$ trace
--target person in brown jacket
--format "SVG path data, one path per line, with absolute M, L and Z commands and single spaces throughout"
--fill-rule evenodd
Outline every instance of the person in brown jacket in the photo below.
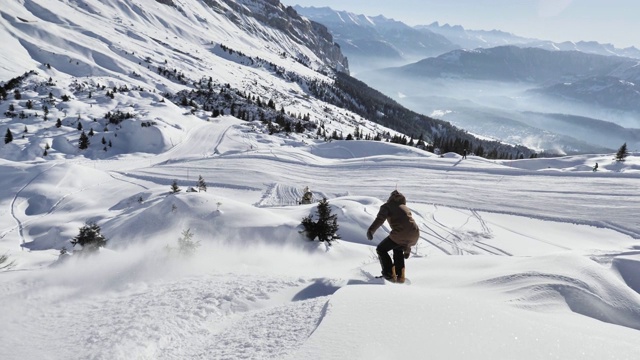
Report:
M 391 228 L 390 234 L 377 246 L 376 250 L 382 269 L 382 276 L 386 279 L 390 281 L 402 283 L 405 281 L 405 273 L 404 260 L 409 258 L 411 246 L 414 246 L 419 238 L 419 228 L 413 219 L 411 211 L 406 205 L 406 197 L 395 189 L 385 204 L 381 206 L 376 218 L 368 229 L 367 236 L 368 240 L 373 240 L 373 235 L 380 226 L 387 220 Z M 393 250 L 393 262 L 388 252 Z

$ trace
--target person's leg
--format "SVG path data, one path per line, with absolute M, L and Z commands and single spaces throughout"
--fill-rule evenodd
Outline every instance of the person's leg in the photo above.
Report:
M 380 242 L 376 249 L 377 254 L 382 268 L 382 275 L 386 278 L 391 278 L 393 264 L 391 258 L 388 253 L 390 251 L 399 246 L 388 237 L 387 237 L 381 242 Z
M 404 255 L 402 246 L 399 246 L 395 248 L 394 247 L 393 252 L 394 265 L 396 277 L 398 282 L 404 282 L 405 274 Z

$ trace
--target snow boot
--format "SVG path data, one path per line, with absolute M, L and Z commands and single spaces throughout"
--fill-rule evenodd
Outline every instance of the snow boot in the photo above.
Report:
M 385 279 L 391 282 L 395 283 L 396 281 L 396 276 L 395 269 L 396 268 L 392 267 L 390 277 L 388 278 L 385 277 Z
M 404 283 L 405 281 L 405 268 L 403 267 L 400 272 L 400 274 L 396 277 L 396 281 L 394 282 L 400 283 Z M 395 269 L 392 271 L 395 272 Z

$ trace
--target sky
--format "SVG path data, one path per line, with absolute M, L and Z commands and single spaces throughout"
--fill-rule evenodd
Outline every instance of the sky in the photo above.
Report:
M 467 29 L 480 30 L 502 30 L 522 36 L 555 41 L 597 41 L 603 43 L 611 43 L 620 48 L 631 46 L 640 47 L 640 39 L 637 35 L 640 31 L 640 23 L 636 20 L 640 11 L 640 2 L 633 0 L 508 0 L 458 0 L 452 1 L 430 0 L 402 0 L 398 1 L 378 0 L 281 0 L 286 5 L 296 5 L 321 7 L 328 6 L 337 10 L 343 10 L 372 16 L 381 15 L 402 21 L 410 25 L 425 25 L 437 21 L 441 24 L 461 25 Z
M 0 359 L 159 359 L 467 359 L 637 359 L 640 334 L 640 226 L 637 221 L 640 156 L 636 152 L 620 163 L 607 154 L 502 161 L 448 153 L 442 155 L 383 141 L 325 141 L 314 137 L 315 132 L 270 135 L 266 124 L 226 116 L 210 118 L 212 112 L 187 108 L 151 89 L 192 89 L 157 74 L 157 66 L 179 67 L 191 84 L 215 69 L 215 88 L 247 89 L 264 99 L 273 95 L 293 113 L 308 113 L 328 131 L 376 133 L 389 130 L 308 95 L 300 83 L 278 76 L 270 67 L 245 65 L 241 56 L 224 56 L 199 39 L 208 39 L 271 62 L 302 77 L 316 74 L 267 40 L 268 28 L 253 22 L 258 31 L 242 32 L 217 12 L 201 8 L 199 2 L 185 2 L 181 12 L 160 5 L 128 8 L 114 2 L 87 0 L 79 8 L 73 2 L 27 1 L 26 5 L 12 1 L 4 11 L 35 20 L 28 24 L 9 16 L 0 18 L 15 38 L 0 45 L 0 49 L 19 61 L 39 64 L 38 71 L 18 86 L 23 98 L 0 101 L 0 115 L 12 105 L 26 117 L 0 116 L 0 131 L 10 128 L 18 136 L 0 148 L 0 256 L 8 256 L 8 263 L 0 264 Z M 393 188 L 403 192 L 422 234 L 405 265 L 410 285 L 392 284 L 373 277 L 381 272 L 374 247 L 390 233 L 388 223 L 377 230 L 371 242 L 364 234 Z M 316 213 L 316 204 L 297 204 L 306 185 L 318 200 L 326 196 L 337 219 L 341 238 L 330 245 L 306 239 L 299 231 L 302 218 Z M 107 247 L 89 257 L 71 248 L 70 241 L 86 221 L 95 221 L 108 241 Z M 77 150 L 78 123 L 96 130 L 88 150 Z M 176 250 L 187 229 L 199 246 L 190 258 Z M 107 123 L 104 114 L 117 109 L 137 114 L 117 125 Z M 70 99 L 50 107 L 48 122 L 35 115 L 48 103 L 49 92 L 57 99 L 69 93 Z M 208 185 L 206 192 L 189 192 L 200 174 Z M 108 96 L 112 85 L 129 89 Z M 114 140 L 106 152 L 99 138 Z M 183 191 L 169 193 L 174 179 Z M 223 25 L 202 31 L 202 23 Z M 72 253 L 61 256 L 63 246 Z

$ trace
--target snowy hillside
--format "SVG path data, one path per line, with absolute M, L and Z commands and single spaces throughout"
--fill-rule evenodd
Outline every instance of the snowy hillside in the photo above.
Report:
M 613 154 L 500 162 L 448 154 L 442 157 L 398 145 L 367 141 L 306 142 L 299 138 L 255 134 L 250 124 L 227 116 L 193 128 L 187 140 L 156 156 L 131 155 L 121 159 L 74 162 L 2 162 L 0 248 L 15 265 L 0 274 L 0 294 L 3 304 L 0 355 L 3 359 L 74 359 L 319 358 L 383 359 L 392 354 L 415 360 L 427 356 L 438 358 L 517 358 L 634 359 L 640 334 L 640 278 L 640 229 L 637 225 L 639 157 L 633 154 L 623 163 L 612 161 Z M 412 285 L 385 285 L 371 278 L 380 271 L 373 247 L 387 234 L 386 224 L 369 243 L 364 235 L 383 200 L 396 186 L 406 194 L 422 236 L 406 266 Z M 297 205 L 305 186 L 310 186 L 316 200 L 326 196 L 338 218 L 340 239 L 331 246 L 307 241 L 299 232 L 301 218 L 314 212 L 315 205 Z M 108 240 L 108 247 L 93 257 L 69 256 L 60 264 L 57 256 L 86 220 L 98 222 Z M 200 245 L 193 258 L 183 258 L 167 252 L 188 228 Z M 185 192 L 201 175 L 207 182 L 207 192 Z M 177 179 L 181 192 L 170 195 L 170 184 Z M 600 165 L 598 173 L 590 170 L 596 161 Z
M 435 154 L 415 147 L 368 139 L 376 135 L 402 135 L 351 112 L 309 96 L 315 83 L 332 83 L 331 70 L 346 65 L 323 39 L 322 28 L 300 19 L 276 1 L 110 0 L 18 0 L 0 8 L 2 39 L 0 78 L 5 95 L 0 102 L 0 130 L 5 137 L 0 154 L 0 359 L 461 359 L 636 359 L 640 337 L 640 230 L 638 223 L 640 154 L 632 151 L 623 162 L 606 153 L 546 159 L 490 160 L 470 154 L 465 160 L 455 153 Z M 390 232 L 386 223 L 369 242 L 364 233 L 393 189 L 404 192 L 422 235 L 406 263 L 410 285 L 389 284 L 374 278 L 381 271 L 374 248 Z M 316 202 L 326 197 L 337 220 L 341 239 L 331 243 L 311 242 L 301 233 L 303 217 L 317 214 Z M 86 223 L 96 223 L 108 242 L 95 254 L 84 254 L 70 243 Z M 198 245 L 190 257 L 178 249 L 188 236 Z M 299 205 L 306 186 L 313 192 L 313 204 Z M 358 134 L 358 140 L 328 140 L 331 134 Z M 309 38 L 296 40 L 297 32 L 307 28 Z M 206 191 L 197 191 L 199 178 L 206 183 Z M 281 23 L 289 15 L 292 27 Z

